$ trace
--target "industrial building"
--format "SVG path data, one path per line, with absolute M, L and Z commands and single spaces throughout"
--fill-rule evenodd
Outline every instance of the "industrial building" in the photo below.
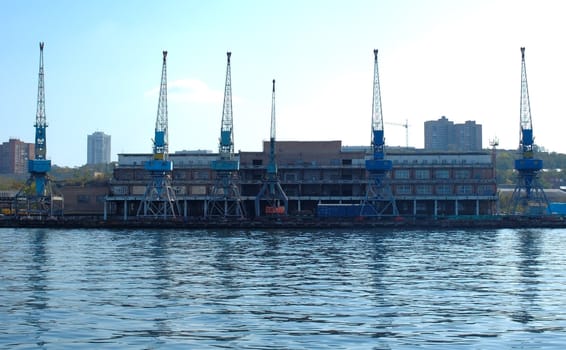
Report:
M 109 164 L 111 161 L 111 136 L 106 134 L 103 132 L 97 131 L 92 134 L 87 136 L 87 165 L 105 164 Z
M 401 216 L 491 215 L 496 213 L 498 200 L 494 166 L 490 152 L 431 152 L 424 150 L 413 150 L 409 152 L 389 151 L 386 157 L 394 163 L 389 180 Z M 276 148 L 278 159 L 278 172 L 281 185 L 288 198 L 290 215 L 316 215 L 317 204 L 361 204 L 366 197 L 366 187 L 369 182 L 365 161 L 371 157 L 370 147 L 343 147 L 341 141 L 278 141 Z M 171 182 L 181 209 L 181 217 L 188 219 L 204 219 L 206 202 L 210 199 L 215 177 L 210 164 L 220 156 L 216 153 L 206 152 L 170 153 L 169 158 L 175 165 Z M 146 184 L 151 177 L 150 172 L 144 169 L 144 163 L 152 158 L 152 154 L 119 154 L 113 178 L 110 182 L 110 193 L 107 199 L 107 216 L 134 217 L 144 195 Z M 238 153 L 240 168 L 234 179 L 239 186 L 246 217 L 254 218 L 254 201 L 262 185 L 270 155 L 269 142 L 264 142 L 262 151 Z
M 26 143 L 18 139 L 11 139 L 7 142 L 3 142 L 0 146 L 0 173 L 5 174 L 13 174 L 22 175 L 28 173 L 28 160 L 35 158 L 35 148 L 33 143 Z

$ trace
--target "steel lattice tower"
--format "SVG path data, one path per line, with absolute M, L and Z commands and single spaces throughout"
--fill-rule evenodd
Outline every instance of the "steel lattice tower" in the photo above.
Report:
M 267 168 L 266 177 L 264 178 L 262 186 L 255 200 L 255 213 L 257 217 L 261 216 L 261 200 L 266 201 L 265 214 L 269 216 L 276 216 L 287 215 L 288 209 L 288 199 L 284 191 L 281 186 L 277 172 L 277 167 L 275 149 L 276 144 L 275 111 L 275 80 L 273 80 L 272 93 L 271 125 L 270 136 L 270 145 L 269 162 Z
M 167 97 L 167 66 L 166 61 L 167 55 L 167 51 L 163 51 L 163 58 L 162 73 L 155 130 L 155 137 L 153 141 L 153 159 L 144 164 L 145 169 L 151 174 L 151 179 L 146 188 L 143 198 L 140 203 L 137 213 L 138 217 L 147 217 L 164 219 L 175 218 L 180 212 L 176 198 L 175 192 L 171 185 L 171 177 L 173 170 L 173 162 L 168 159 L 168 120 Z
M 63 207 L 63 198 L 60 196 L 54 196 L 52 182 L 48 174 L 51 169 L 51 161 L 47 159 L 47 140 L 46 133 L 47 123 L 45 109 L 44 63 L 43 56 L 44 42 L 39 42 L 40 52 L 36 119 L 35 126 L 35 158 L 28 161 L 28 171 L 30 175 L 26 183 L 16 196 L 15 209 L 15 215 L 30 215 L 47 216 L 62 215 Z
M 211 192 L 207 198 L 205 205 L 205 217 L 210 218 L 220 218 L 224 219 L 233 218 L 237 218 L 244 219 L 245 213 L 240 194 L 238 183 L 239 160 L 234 155 L 234 143 L 232 101 L 231 72 L 231 52 L 227 52 L 227 64 L 223 109 L 219 145 L 219 158 L 211 163 L 211 168 L 215 171 L 216 175 L 215 181 Z
M 379 50 L 375 49 L 374 54 L 373 100 L 372 107 L 372 123 L 371 127 L 372 131 L 371 137 L 372 141 L 372 159 L 366 160 L 366 169 L 368 173 L 369 180 L 366 187 L 366 196 L 362 204 L 361 216 L 372 216 L 376 217 L 398 215 L 397 205 L 390 186 L 388 176 L 392 168 L 392 162 L 385 159 L 385 145 L 381 98 L 377 55 Z
M 521 90 L 520 113 L 520 150 L 521 158 L 515 160 L 515 169 L 517 172 L 517 182 L 511 198 L 511 205 L 510 214 L 520 213 L 525 214 L 544 214 L 548 205 L 548 201 L 538 177 L 539 171 L 543 169 L 543 160 L 534 158 L 534 141 L 531 112 L 528 88 L 525 58 L 525 48 L 521 47 Z

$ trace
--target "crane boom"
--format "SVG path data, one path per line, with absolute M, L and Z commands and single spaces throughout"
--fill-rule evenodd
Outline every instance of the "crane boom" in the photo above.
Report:
M 230 67 L 231 52 L 227 52 L 227 62 L 226 77 L 224 98 L 221 128 L 221 133 L 219 151 L 221 159 L 232 159 L 234 151 L 233 132 L 232 98 L 231 79 L 231 65 Z
M 522 62 L 521 65 L 521 95 L 520 118 L 520 126 L 521 130 L 520 139 L 520 144 L 523 155 L 523 158 L 533 158 L 533 153 L 534 139 L 533 135 L 532 120 L 528 88 L 525 58 L 525 48 L 521 47 Z
M 167 95 L 167 65 L 166 63 L 167 51 L 163 51 L 163 58 L 162 73 L 158 105 L 157 115 L 155 127 L 155 136 L 153 148 L 154 158 L 156 160 L 166 160 L 168 157 L 168 118 Z
M 384 138 L 383 121 L 381 100 L 379 76 L 377 55 L 379 50 L 374 49 L 374 68 L 373 91 L 372 116 L 372 144 L 374 159 L 384 159 Z
M 35 129 L 35 159 L 40 160 L 46 160 L 46 130 L 47 126 L 45 110 L 45 97 L 44 74 L 43 53 L 44 43 L 40 41 L 40 56 L 38 80 L 38 88 L 37 105 Z
M 276 135 L 275 112 L 275 79 L 273 79 L 272 84 L 272 103 L 271 116 L 270 139 L 270 147 L 269 164 L 267 170 L 269 174 L 276 174 L 277 170 L 275 156 L 275 143 Z

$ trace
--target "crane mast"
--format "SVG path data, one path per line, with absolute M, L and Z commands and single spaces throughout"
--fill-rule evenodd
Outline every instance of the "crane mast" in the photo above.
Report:
M 227 52 L 227 62 L 225 87 L 219 145 L 219 152 L 218 159 L 211 162 L 211 168 L 216 174 L 215 183 L 210 194 L 207 199 L 205 205 L 205 217 L 210 218 L 214 217 L 227 218 L 244 218 L 244 210 L 237 182 L 237 178 L 239 167 L 239 161 L 234 155 L 233 113 L 232 106 L 231 60 L 231 52 Z
M 153 143 L 153 158 L 145 163 L 143 168 L 151 174 L 151 180 L 146 187 L 143 197 L 140 202 L 137 213 L 138 217 L 146 217 L 166 219 L 170 218 L 174 218 L 179 214 L 179 210 L 175 192 L 171 185 L 171 176 L 173 169 L 173 162 L 168 159 L 168 119 L 167 96 L 167 51 L 163 51 L 162 73 L 157 113 Z
M 525 59 L 525 48 L 521 46 L 521 86 L 520 109 L 520 158 L 515 160 L 515 169 L 517 172 L 517 182 L 511 200 L 511 207 L 510 211 L 513 215 L 517 213 L 524 214 L 541 214 L 545 212 L 548 205 L 548 201 L 538 177 L 539 171 L 543 169 L 543 160 L 534 158 L 534 139 L 530 104 Z
M 276 134 L 275 111 L 275 81 L 273 78 L 272 85 L 272 99 L 271 118 L 270 131 L 269 154 L 269 162 L 266 171 L 266 176 L 264 179 L 263 184 L 255 200 L 255 211 L 257 217 L 262 216 L 261 205 L 262 200 L 267 201 L 263 212 L 267 215 L 274 216 L 286 215 L 288 211 L 288 198 L 281 186 L 277 173 L 277 167 L 275 151 L 276 147 Z
M 362 204 L 360 216 L 372 216 L 376 217 L 398 215 L 398 209 L 388 179 L 388 175 L 392 168 L 392 162 L 385 159 L 385 144 L 381 98 L 378 64 L 378 50 L 374 48 L 373 100 L 372 105 L 371 144 L 372 154 L 371 159 L 366 159 L 366 169 L 369 181 L 366 186 L 366 196 Z

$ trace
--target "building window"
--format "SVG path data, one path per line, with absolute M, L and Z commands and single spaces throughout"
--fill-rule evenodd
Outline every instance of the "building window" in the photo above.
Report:
M 452 194 L 452 186 L 447 184 L 441 184 L 436 186 L 436 193 L 439 195 L 448 195 Z
M 456 187 L 457 193 L 457 194 L 462 195 L 470 195 L 473 193 L 472 190 L 472 185 L 467 184 L 465 185 L 459 185 Z
M 396 194 L 399 195 L 410 195 L 411 193 L 411 185 L 403 184 L 399 184 L 401 185 L 396 185 Z
M 409 179 L 409 174 L 410 174 L 408 169 L 399 169 L 395 170 L 395 178 L 398 179 Z
M 470 171 L 467 169 L 459 169 L 455 171 L 455 178 L 458 179 L 470 179 Z
M 439 169 L 435 171 L 435 175 L 436 179 L 449 179 L 450 177 L 450 173 L 448 169 Z
M 432 194 L 432 186 L 430 185 L 417 185 L 416 188 L 416 194 L 421 195 L 427 195 Z
M 429 169 L 416 169 L 415 172 L 415 178 L 418 180 L 430 179 L 430 173 Z
M 261 159 L 253 159 L 252 162 L 253 166 L 262 166 L 263 162 L 263 160 Z

